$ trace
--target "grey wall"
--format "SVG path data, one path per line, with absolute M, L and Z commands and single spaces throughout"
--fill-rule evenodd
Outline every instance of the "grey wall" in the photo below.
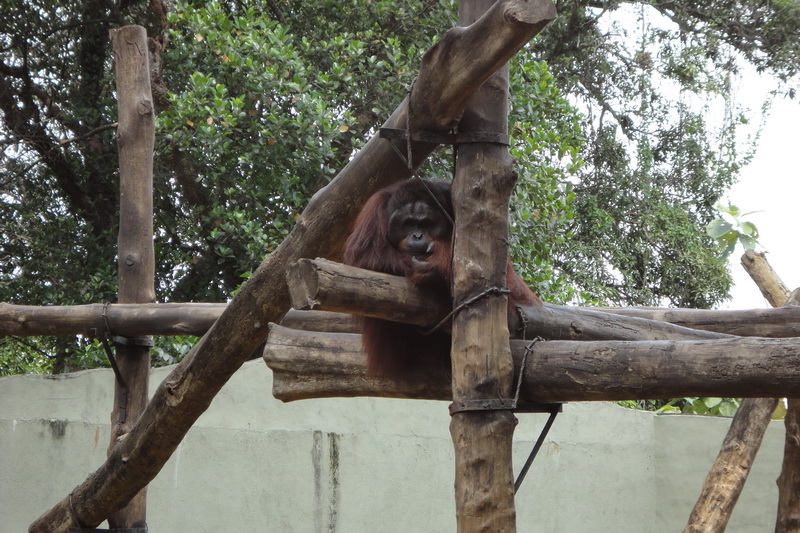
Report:
M 151 532 L 218 532 L 223 531 L 385 533 L 455 531 L 453 492 L 453 457 L 446 403 L 438 402 L 374 399 L 313 400 L 283 404 L 271 398 L 271 373 L 260 360 L 246 364 L 224 388 L 150 486 L 148 494 L 148 521 Z M 517 497 L 519 532 L 568 533 L 654 533 L 681 531 L 729 424 L 729 420 L 683 416 L 657 416 L 602 403 L 565 405 Z M 103 461 L 108 442 L 113 374 L 105 369 L 57 377 L 23 376 L 0 378 L 0 531 L 20 532 L 85 479 Z M 773 421 L 727 531 L 731 533 L 773 532 L 783 441 L 783 424 Z M 547 415 L 520 414 L 515 447 L 515 468 L 521 467 Z M 169 368 L 153 371 L 153 388 L 167 375 Z

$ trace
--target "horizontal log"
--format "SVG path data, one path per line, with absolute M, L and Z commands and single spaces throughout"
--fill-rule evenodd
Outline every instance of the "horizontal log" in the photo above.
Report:
M 800 392 L 800 339 L 733 338 L 721 340 L 671 341 L 540 341 L 534 344 L 525 366 L 520 399 L 533 403 L 651 399 L 682 397 L 797 397 Z M 361 351 L 360 335 L 355 334 L 310 332 L 291 329 L 271 324 L 270 336 L 264 351 L 264 359 L 273 372 L 273 395 L 283 401 L 329 397 L 373 396 L 441 400 L 451 400 L 450 382 L 446 372 L 417 373 L 399 381 L 366 377 L 366 356 Z M 518 372 L 528 341 L 514 340 L 512 350 Z
M 800 307 L 789 306 L 775 309 L 757 309 L 736 311 L 632 307 L 628 308 L 591 308 L 569 307 L 565 308 L 607 313 L 667 322 L 693 329 L 725 333 L 730 335 L 781 338 L 800 337 Z M 280 323 L 290 328 L 318 331 L 343 332 L 357 332 L 350 314 L 321 311 L 305 311 L 291 310 Z M 545 308 L 554 305 L 546 303 Z
M 284 327 L 309 331 L 330 332 L 339 333 L 358 333 L 358 327 L 352 315 L 348 314 L 325 311 L 301 311 L 294 309 L 290 309 L 284 316 L 280 323 Z
M 750 336 L 779 338 L 800 337 L 800 306 L 787 306 L 770 309 L 728 310 L 704 310 L 700 309 L 635 307 L 621 308 L 597 308 L 598 310 L 609 313 L 667 322 L 694 329 L 713 331 L 739 336 Z
M 412 324 L 426 328 L 434 327 L 450 312 L 449 303 L 432 297 L 403 277 L 374 272 L 321 259 L 301 259 L 287 270 L 287 280 L 295 309 L 314 309 L 350 313 Z M 511 316 L 509 329 L 514 337 L 578 340 L 604 339 L 637 340 L 724 338 L 724 334 L 697 330 L 641 318 L 623 316 L 591 310 L 545 303 L 541 305 L 518 307 L 519 316 Z
M 327 311 L 353 313 L 421 326 L 433 326 L 450 311 L 449 303 L 430 298 L 427 292 L 413 284 L 407 278 L 367 270 L 318 258 L 314 260 L 302 259 L 287 268 L 287 281 L 293 308 L 300 310 L 311 310 L 319 308 Z
M 103 337 L 113 335 L 132 337 L 156 335 L 203 335 L 223 312 L 227 304 L 207 303 L 116 304 L 97 304 L 62 306 L 38 306 L 16 305 L 0 302 L 0 335 L 34 336 L 43 335 L 83 335 L 89 337 Z
M 640 318 L 666 322 L 692 329 L 711 331 L 740 336 L 783 337 L 800 337 L 800 307 L 790 306 L 775 309 L 725 310 L 672 309 L 662 308 L 578 308 L 545 303 L 544 309 L 533 312 L 540 316 L 532 324 L 544 319 L 553 308 L 566 310 L 561 320 L 566 320 L 573 311 L 577 313 L 584 311 Z M 223 303 L 162 303 L 158 304 L 109 304 L 107 312 L 108 327 L 113 334 L 128 337 L 159 335 L 203 335 L 223 312 L 227 305 Z M 0 335 L 32 336 L 51 335 L 83 335 L 89 337 L 103 336 L 106 326 L 103 316 L 103 304 L 64 306 L 37 306 L 17 305 L 0 302 Z M 350 314 L 325 311 L 301 311 L 293 310 L 286 315 L 281 323 L 296 329 L 337 332 L 356 332 L 355 325 Z M 564 331 L 574 335 L 578 328 L 562 321 Z M 427 317 L 420 326 L 433 324 Z M 602 319 L 594 327 L 603 325 Z
M 718 339 L 732 337 L 723 333 L 694 329 L 666 322 L 605 312 L 594 309 L 564 306 L 547 303 L 540 306 L 526 306 L 517 308 L 525 325 L 523 330 L 525 338 L 534 338 L 538 336 L 551 340 L 663 340 Z

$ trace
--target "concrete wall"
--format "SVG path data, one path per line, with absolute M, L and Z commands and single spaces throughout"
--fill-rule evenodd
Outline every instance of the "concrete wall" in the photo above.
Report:
M 453 456 L 446 403 L 437 402 L 371 399 L 314 400 L 283 404 L 271 398 L 271 374 L 260 360 L 247 363 L 224 388 L 149 488 L 148 521 L 151 532 L 211 532 L 223 531 L 389 533 L 454 531 Z M 729 420 L 682 416 L 657 416 L 602 403 L 565 405 L 517 497 L 519 532 L 574 533 L 655 533 L 681 531 L 729 424 Z M 21 376 L 0 379 L 0 531 L 21 532 L 102 463 L 108 440 L 113 374 L 105 369 L 57 377 Z M 776 481 L 782 458 L 783 423 L 773 422 L 727 531 L 731 533 L 773 532 L 777 497 Z M 521 467 L 547 416 L 520 413 L 515 446 L 515 468 Z M 169 368 L 153 371 L 153 387 L 167 375 Z

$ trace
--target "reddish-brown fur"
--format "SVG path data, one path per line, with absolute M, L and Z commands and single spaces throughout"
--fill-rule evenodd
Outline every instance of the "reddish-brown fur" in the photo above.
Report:
M 367 202 L 356 220 L 353 231 L 346 243 L 344 263 L 375 271 L 404 276 L 413 282 L 430 290 L 436 297 L 451 299 L 452 249 L 450 227 L 447 238 L 435 241 L 432 252 L 424 265 L 411 261 L 411 255 L 403 251 L 403 240 L 397 248 L 389 242 L 389 220 L 392 212 L 407 203 L 423 201 L 438 212 L 444 210 L 452 220 L 453 214 L 449 182 L 411 179 L 389 187 L 374 194 Z M 408 374 L 409 370 L 421 367 L 435 371 L 449 372 L 450 336 L 440 333 L 424 335 L 414 326 L 372 318 L 359 317 L 363 347 L 368 357 L 368 375 L 397 378 Z M 540 302 L 508 262 L 507 285 L 510 292 L 508 301 L 510 310 L 517 305 L 532 305 Z

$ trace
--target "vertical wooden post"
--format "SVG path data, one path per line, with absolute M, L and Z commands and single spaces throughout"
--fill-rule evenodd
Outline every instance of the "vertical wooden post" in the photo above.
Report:
M 458 145 L 453 194 L 456 221 L 453 264 L 454 306 L 485 291 L 490 291 L 455 316 L 453 326 L 453 408 L 450 429 L 455 448 L 457 529 L 460 533 L 495 532 L 513 533 L 516 529 L 512 464 L 512 439 L 516 418 L 510 410 L 457 410 L 466 407 L 473 407 L 487 400 L 511 399 L 513 395 L 513 369 L 507 324 L 507 296 L 495 289 L 506 289 L 508 202 L 515 180 L 511 157 L 505 144 L 471 143 Z M 485 82 L 470 101 L 459 125 L 459 134 L 482 132 L 507 134 L 508 70 L 507 64 Z M 459 15 L 461 27 L 476 21 L 492 4 L 493 0 L 462 0 Z
M 779 493 L 778 509 L 776 521 L 775 533 L 795 533 L 800 531 L 800 399 L 789 397 L 784 421 L 785 427 L 785 442 L 782 469 L 777 482 Z M 800 305 L 800 289 L 795 289 L 784 305 Z
M 154 279 L 153 210 L 152 190 L 155 117 L 150 87 L 149 62 L 146 31 L 142 26 L 127 26 L 110 32 L 116 63 L 116 85 L 119 111 L 118 142 L 120 170 L 120 224 L 118 242 L 118 302 L 123 303 L 152 303 L 155 299 Z M 149 338 L 120 339 L 117 345 L 117 359 L 122 382 L 116 382 L 114 407 L 111 416 L 112 428 L 109 452 L 130 429 L 147 405 L 150 364 Z M 115 513 L 108 520 L 111 528 L 146 528 L 146 487 L 138 492 L 126 507 Z
M 784 458 L 781 472 L 777 482 L 779 489 L 779 497 L 775 533 L 795 533 L 800 531 L 800 468 L 797 467 L 800 463 L 800 399 L 788 399 L 787 412 L 785 416 L 785 435 Z

